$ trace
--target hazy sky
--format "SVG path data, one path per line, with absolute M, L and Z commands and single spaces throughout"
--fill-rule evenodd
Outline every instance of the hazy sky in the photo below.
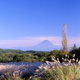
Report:
M 80 0 L 0 0 L 0 46 L 3 47 L 16 47 L 32 46 L 37 44 L 41 41 L 46 39 L 51 41 L 54 43 L 52 44 L 59 45 L 60 47 L 61 43 L 62 31 L 63 24 L 67 24 L 68 38 L 70 46 L 71 45 L 75 43 L 76 44 L 79 46 L 80 44 Z

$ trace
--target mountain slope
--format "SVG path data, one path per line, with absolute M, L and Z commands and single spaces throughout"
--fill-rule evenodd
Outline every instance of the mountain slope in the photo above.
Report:
M 56 45 L 53 45 L 53 43 L 47 40 L 45 40 L 36 45 L 32 47 L 19 47 L 12 48 L 10 49 L 15 49 L 26 50 L 24 51 L 29 50 L 44 51 L 50 51 L 56 49 L 60 49 L 60 47 Z
M 58 47 L 60 46 L 53 45 L 53 43 L 47 40 L 45 40 L 35 46 L 29 48 L 25 48 L 28 50 L 32 50 L 43 51 L 50 51 L 56 49 L 60 48 Z

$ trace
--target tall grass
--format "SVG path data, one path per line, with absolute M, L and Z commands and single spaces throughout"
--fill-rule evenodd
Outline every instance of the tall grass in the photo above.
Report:
M 2 74 L 2 79 L 0 79 L 1 80 L 80 80 L 80 61 L 77 59 L 75 59 L 75 55 L 74 54 L 72 59 L 68 59 L 68 57 L 69 56 L 65 55 L 66 58 L 61 58 L 63 59 L 63 63 L 60 63 L 59 59 L 57 58 L 56 60 L 54 56 L 52 59 L 54 62 L 50 62 L 48 61 L 45 63 L 37 67 L 39 68 L 35 69 L 35 74 L 33 75 L 28 76 L 27 71 L 26 73 L 22 73 L 24 74 L 24 78 L 23 79 L 20 75 L 16 74 L 15 73 L 14 71 L 12 76 L 12 71 L 10 75 L 9 71 L 7 75 L 7 73 L 3 75 Z M 30 66 L 26 69 L 29 69 L 30 68 L 31 70 Z M 24 66 L 23 68 L 25 68 Z M 34 72 L 34 69 L 33 70 Z
M 51 66 L 46 72 L 45 70 L 45 74 L 44 72 L 42 76 L 41 74 L 41 79 L 39 80 L 80 80 L 80 61 L 77 60 L 79 59 L 73 59 L 75 58 L 75 54 L 74 54 L 72 59 L 68 59 L 68 57 L 69 56 L 65 55 L 66 58 L 62 59 L 64 60 L 62 66 L 60 63 L 59 58 L 57 61 L 54 56 L 52 60 L 53 60 L 58 64 L 55 66 Z
M 80 80 L 80 66 L 64 66 L 58 67 L 59 66 L 55 67 L 53 68 L 55 69 L 50 69 L 46 72 L 44 74 L 41 78 L 41 80 Z

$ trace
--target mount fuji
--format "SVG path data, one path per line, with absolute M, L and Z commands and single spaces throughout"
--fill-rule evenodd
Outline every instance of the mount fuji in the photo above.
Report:
M 43 51 L 50 51 L 55 49 L 59 49 L 60 47 L 56 45 L 53 45 L 53 43 L 47 40 L 45 40 L 41 42 L 35 46 L 34 46 L 29 49 L 28 47 L 28 50 L 32 50 Z
M 12 49 L 16 49 L 25 50 L 30 50 L 43 51 L 49 51 L 57 49 L 60 49 L 60 46 L 55 45 L 51 42 L 47 40 L 45 40 L 36 45 L 32 47 L 16 47 Z

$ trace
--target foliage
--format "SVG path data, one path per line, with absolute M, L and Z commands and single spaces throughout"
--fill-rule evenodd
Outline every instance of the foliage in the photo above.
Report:
M 0 54 L 5 53 L 9 53 L 9 52 L 14 53 L 18 53 L 21 54 L 26 52 L 21 50 L 7 49 L 0 49 Z
M 52 51 L 51 51 L 47 58 L 48 61 L 51 61 L 51 56 L 54 56 L 55 58 L 59 58 L 61 62 L 62 58 L 62 56 L 63 58 L 65 54 L 64 51 L 58 50 L 54 50 Z
M 80 80 L 80 66 L 69 66 L 65 67 L 67 66 L 63 66 L 61 67 L 55 67 L 54 70 L 50 69 L 45 73 L 44 74 L 41 79 L 42 80 Z
M 34 50 L 26 51 L 19 50 L 5 49 L 0 49 L 0 54 L 1 52 L 0 57 L 0 62 L 38 62 L 39 61 L 44 62 L 46 60 L 46 56 L 50 53 L 49 52 L 43 51 L 32 51 Z
M 27 51 L 18 50 L 6 49 L 0 49 L 0 54 L 1 52 L 0 57 L 0 62 L 39 62 L 52 61 L 51 58 L 53 55 L 55 58 L 59 58 L 60 62 L 62 62 L 62 57 L 66 57 L 65 56 L 66 53 L 64 51 L 60 50 L 54 50 L 50 52 L 40 51 L 35 51 L 31 50 Z M 71 48 L 73 49 L 69 52 L 69 55 L 68 53 L 69 58 L 72 58 L 72 55 L 75 54 L 77 55 L 74 57 L 80 59 L 80 48 L 74 48 L 76 49 Z M 76 47 L 76 45 L 72 46 L 75 47 Z
M 71 55 L 76 54 L 76 56 L 75 57 L 79 59 L 80 59 L 80 48 L 76 48 L 78 49 L 72 49 L 70 52 L 70 54 L 73 54 Z
M 72 50 L 76 50 L 77 48 L 76 44 L 74 44 L 74 47 L 73 45 Z

